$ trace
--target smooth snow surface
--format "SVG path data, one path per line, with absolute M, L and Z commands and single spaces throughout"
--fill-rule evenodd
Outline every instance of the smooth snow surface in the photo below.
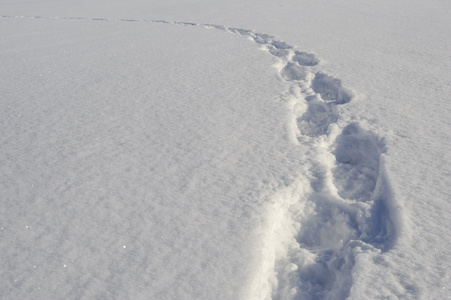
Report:
M 0 299 L 446 299 L 450 297 L 450 188 L 450 150 L 451 6 L 443 1 L 420 2 L 303 1 L 138 1 L 0 1 L 1 122 Z

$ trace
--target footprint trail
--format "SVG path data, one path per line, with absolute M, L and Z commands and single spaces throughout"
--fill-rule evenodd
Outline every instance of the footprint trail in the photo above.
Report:
M 352 276 L 356 253 L 360 251 L 384 252 L 391 249 L 397 235 L 396 216 L 392 209 L 393 198 L 383 166 L 382 155 L 385 151 L 384 140 L 354 121 L 340 129 L 337 123 L 340 119 L 339 107 L 353 101 L 354 93 L 343 86 L 340 80 L 319 70 L 320 60 L 312 53 L 299 50 L 295 47 L 270 35 L 249 30 L 219 25 L 159 20 L 29 16 L 14 16 L 2 15 L 1 18 L 27 18 L 80 20 L 100 22 L 139 22 L 160 23 L 183 26 L 195 26 L 242 35 L 276 58 L 276 65 L 281 79 L 289 84 L 290 88 L 284 95 L 292 112 L 292 142 L 306 150 L 309 158 L 308 166 L 297 182 L 274 196 L 274 203 L 270 210 L 260 269 L 249 292 L 249 297 L 256 299 L 344 299 L 349 296 L 353 281 Z

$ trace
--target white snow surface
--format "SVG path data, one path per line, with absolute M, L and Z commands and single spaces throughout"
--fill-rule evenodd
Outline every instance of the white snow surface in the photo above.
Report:
M 230 1 L 182 0 L 82 1 L 0 0 L 0 123 L 0 299 L 450 299 L 451 197 L 451 119 L 451 5 L 449 1 L 265 0 Z

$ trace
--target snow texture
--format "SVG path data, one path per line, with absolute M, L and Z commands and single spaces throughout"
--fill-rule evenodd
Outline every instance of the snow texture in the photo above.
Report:
M 0 100 L 2 129 L 1 146 L 1 253 L 0 298 L 11 299 L 342 299 L 450 299 L 449 286 L 449 218 L 448 156 L 449 136 L 439 129 L 434 132 L 443 139 L 434 143 L 429 134 L 417 131 L 390 117 L 408 105 L 405 97 L 385 112 L 379 91 L 370 87 L 375 77 L 361 79 L 347 73 L 374 65 L 356 52 L 337 55 L 338 66 L 351 54 L 360 62 L 338 69 L 309 50 L 257 30 L 222 25 L 218 10 L 236 24 L 255 24 L 254 28 L 264 28 L 259 17 L 240 19 L 236 7 L 226 8 L 220 1 L 205 6 L 203 15 L 194 13 L 202 1 L 190 8 L 194 22 L 176 21 L 185 5 L 182 1 L 156 5 L 155 16 L 168 15 L 163 18 L 126 17 L 133 7 L 147 7 L 138 1 L 129 11 L 117 2 L 101 17 L 67 14 L 67 9 L 43 2 L 42 14 L 26 14 L 25 4 L 6 2 L 0 19 L 3 87 Z M 311 10 L 305 20 L 314 17 L 316 11 L 336 22 L 334 14 L 356 17 L 361 11 L 372 16 L 389 11 L 384 20 L 392 22 L 394 8 L 407 2 L 392 4 L 391 10 L 371 4 L 350 5 L 342 1 L 335 7 L 305 0 L 300 2 Z M 330 27 L 308 25 L 297 32 L 284 29 L 296 4 L 284 0 L 278 9 L 288 18 L 273 30 L 307 44 L 309 33 L 312 47 L 334 58 L 333 50 L 323 50 L 316 41 Z M 449 130 L 449 104 L 443 104 L 435 116 Z M 418 148 L 434 147 L 434 159 L 403 141 L 415 136 Z M 421 118 L 408 107 L 412 120 L 433 129 L 436 123 Z M 257 10 L 270 17 L 275 2 L 268 1 Z M 388 92 L 406 86 L 391 86 L 389 78 L 382 82 Z M 408 12 L 415 16 L 423 7 L 417 1 Z M 431 175 L 420 169 L 426 163 L 436 166 Z M 439 16 L 433 26 L 441 30 L 445 23 Z M 425 161 L 409 164 L 417 152 Z M 438 96 L 449 90 L 449 84 L 434 92 Z M 330 37 L 324 44 L 342 45 Z M 449 80 L 450 70 L 437 68 Z M 348 27 L 341 20 L 336 32 Z M 167 9 L 168 5 L 178 6 L 178 13 Z M 91 12 L 101 12 L 101 5 L 95 5 Z M 426 16 L 436 10 L 428 5 Z M 369 68 L 369 74 L 384 74 Z M 353 38 L 343 41 L 352 46 Z M 402 59 L 401 53 L 390 60 Z M 390 42 L 403 40 L 395 36 Z M 242 5 L 254 8 L 251 2 Z M 399 67 L 413 64 L 402 62 Z

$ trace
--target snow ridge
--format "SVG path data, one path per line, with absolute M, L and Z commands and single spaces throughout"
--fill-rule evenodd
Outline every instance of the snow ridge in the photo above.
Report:
M 288 131 L 291 142 L 305 149 L 308 158 L 307 169 L 300 175 L 299 180 L 274 196 L 274 201 L 268 209 L 268 219 L 264 237 L 260 268 L 256 271 L 255 278 L 245 298 L 255 299 L 345 299 L 350 295 L 353 281 L 352 275 L 356 255 L 362 252 L 384 252 L 393 248 L 399 229 L 393 195 L 384 167 L 384 139 L 365 129 L 357 121 L 339 126 L 340 116 L 340 106 L 349 103 L 355 96 L 353 92 L 343 86 L 342 81 L 319 70 L 320 60 L 314 54 L 301 50 L 268 34 L 258 33 L 252 30 L 209 24 L 155 20 L 28 16 L 14 16 L 2 15 L 1 18 L 15 18 L 58 19 L 99 21 L 140 22 L 161 23 L 185 26 L 194 26 L 225 31 L 245 36 L 277 59 L 276 67 L 282 80 L 286 81 L 290 87 L 283 96 L 292 113 L 292 121 Z

